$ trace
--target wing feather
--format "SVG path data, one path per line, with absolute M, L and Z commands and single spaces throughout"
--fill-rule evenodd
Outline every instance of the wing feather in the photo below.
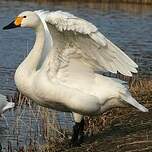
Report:
M 138 66 L 135 62 L 126 55 L 120 48 L 115 45 L 109 40 L 101 33 L 99 31 L 96 26 L 95 26 L 91 23 L 83 19 L 77 17 L 69 13 L 60 11 L 55 11 L 57 12 L 47 12 L 45 18 L 45 22 L 47 23 L 49 31 L 50 31 L 51 35 L 59 35 L 55 37 L 53 36 L 52 38 L 54 43 L 59 44 L 64 43 L 64 46 L 66 46 L 77 49 L 76 54 L 76 57 L 79 53 L 79 56 L 85 65 L 89 65 L 93 70 L 98 71 L 98 70 L 109 71 L 113 73 L 115 73 L 119 72 L 124 75 L 128 76 L 132 76 L 131 72 L 136 73 L 138 73 L 136 69 Z M 52 33 L 52 27 L 52 25 L 54 29 L 53 34 Z M 74 58 L 74 55 L 70 56 Z M 62 53 L 59 55 L 62 56 Z

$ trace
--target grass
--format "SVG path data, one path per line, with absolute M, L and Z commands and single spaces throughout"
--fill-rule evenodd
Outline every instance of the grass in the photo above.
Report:
M 137 115 L 136 111 L 132 108 L 116 108 L 104 113 L 103 115 L 96 117 L 85 117 L 85 133 L 89 140 L 85 143 L 82 147 L 74 149 L 68 149 L 67 144 L 68 138 L 71 133 L 72 125 L 72 117 L 69 115 L 63 114 L 64 120 L 59 119 L 59 113 L 36 105 L 27 98 L 17 91 L 14 96 L 9 97 L 9 100 L 16 102 L 16 105 L 14 113 L 15 121 L 12 128 L 14 128 L 14 138 L 16 141 L 16 150 L 19 152 L 49 152 L 72 151 L 87 151 L 85 150 L 91 151 L 95 150 L 99 145 L 103 148 L 101 145 L 105 145 L 104 141 L 100 141 L 101 137 L 92 140 L 92 136 L 93 137 L 103 132 L 111 128 L 111 132 L 117 128 L 115 127 L 127 124 L 131 126 L 134 124 L 134 120 L 138 119 L 138 114 L 140 115 L 140 111 Z M 147 107 L 151 107 L 152 101 L 152 82 L 151 78 L 143 78 L 141 79 L 137 78 L 135 79 L 128 79 L 130 90 L 135 98 Z M 28 142 L 24 145 L 20 145 L 20 138 L 24 132 L 23 128 L 25 128 L 29 131 L 25 131 L 24 136 L 27 136 Z M 11 141 L 10 140 L 8 143 L 8 152 L 14 151 Z M 133 141 L 127 141 L 130 143 L 127 143 L 129 146 L 133 146 L 138 143 L 136 143 Z M 121 143 L 117 145 L 121 149 L 126 143 Z M 125 133 L 125 130 L 122 130 L 122 134 Z M 25 113 L 25 107 L 27 108 L 26 111 L 28 113 Z M 144 142 L 143 140 L 135 142 Z M 39 138 L 43 138 L 42 142 Z M 130 119 L 132 115 L 133 120 Z M 123 79 L 127 79 L 125 76 Z M 126 131 L 129 131 L 128 127 Z M 144 125 L 141 126 L 144 128 Z M 23 125 L 24 127 L 20 127 Z M 125 138 L 127 137 L 122 137 Z
M 111 123 L 114 119 L 123 117 L 125 114 L 128 115 L 128 112 L 132 112 L 133 110 L 133 108 L 129 108 L 130 107 L 126 108 L 116 108 L 111 110 L 107 112 L 106 112 L 100 116 L 93 118 L 95 117 L 89 118 L 91 117 L 86 117 L 86 122 L 87 122 L 86 126 L 86 130 L 90 133 L 87 134 L 95 134 L 99 132 L 100 132 L 106 128 L 106 126 L 112 125 L 111 124 Z M 132 94 L 139 102 L 147 107 L 150 107 L 152 104 L 152 79 L 148 78 L 143 78 L 145 79 L 130 79 L 129 81 L 129 85 L 130 91 Z M 89 132 L 88 130 L 89 128 Z M 125 79 L 126 81 L 126 78 Z
M 58 113 L 56 112 L 40 106 L 36 105 L 32 102 L 28 98 L 24 96 L 19 92 L 17 91 L 14 96 L 8 97 L 10 101 L 16 102 L 16 106 L 13 113 L 14 113 L 13 118 L 16 121 L 12 124 L 12 130 L 10 130 L 10 135 L 14 138 L 15 142 L 10 140 L 8 140 L 8 152 L 10 152 L 14 150 L 14 145 L 16 150 L 20 152 L 29 151 L 27 152 L 36 151 L 34 152 L 40 151 L 44 151 L 41 149 L 47 149 L 49 152 L 48 147 L 52 149 L 55 148 L 55 143 L 58 144 L 62 142 L 63 142 L 66 137 L 66 133 L 67 129 L 69 131 L 68 127 L 66 128 L 59 119 Z M 22 146 L 21 141 L 27 139 L 29 140 L 23 145 Z M 24 136 L 24 138 L 23 139 L 20 137 Z M 41 144 L 44 143 L 46 144 Z

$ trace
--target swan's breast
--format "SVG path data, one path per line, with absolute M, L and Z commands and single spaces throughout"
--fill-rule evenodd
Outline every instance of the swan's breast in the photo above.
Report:
M 29 75 L 27 71 L 26 71 L 22 68 L 19 67 L 19 69 L 18 67 L 15 73 L 14 80 L 15 78 L 15 83 L 19 91 L 25 95 L 29 97 L 30 97 L 32 92 L 31 87 L 31 75 Z
M 46 72 L 44 71 L 38 71 L 34 74 L 32 84 L 33 95 L 34 93 L 38 100 L 41 100 L 49 102 L 49 101 L 52 102 L 54 101 L 55 103 L 57 100 L 57 88 L 53 82 L 49 79 Z

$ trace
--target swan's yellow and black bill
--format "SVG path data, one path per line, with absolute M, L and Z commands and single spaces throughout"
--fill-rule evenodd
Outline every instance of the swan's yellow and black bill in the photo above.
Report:
M 4 30 L 15 28 L 20 27 L 23 19 L 23 17 L 17 17 L 16 19 L 9 24 L 7 26 L 3 27 L 3 31 Z

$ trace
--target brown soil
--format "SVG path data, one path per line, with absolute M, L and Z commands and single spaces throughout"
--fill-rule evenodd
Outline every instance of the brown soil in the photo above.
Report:
M 86 152 L 140 152 L 152 152 L 152 110 L 151 108 L 149 113 L 143 113 L 136 111 L 129 112 L 128 115 L 125 115 L 114 120 L 112 122 L 110 126 L 106 128 L 101 132 L 97 134 L 87 138 L 85 143 L 80 147 L 66 150 L 64 151 L 73 152 L 77 152 L 81 151 Z

